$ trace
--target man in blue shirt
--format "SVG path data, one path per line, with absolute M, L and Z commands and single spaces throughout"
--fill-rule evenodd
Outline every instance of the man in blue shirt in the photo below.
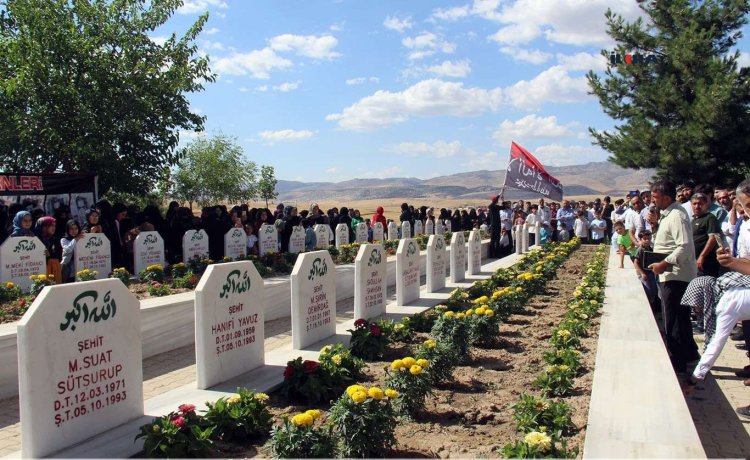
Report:
M 556 216 L 557 220 L 558 230 L 562 229 L 560 224 L 565 223 L 566 229 L 572 229 L 575 219 L 575 214 L 568 200 L 564 200 L 561 208 L 557 212 Z

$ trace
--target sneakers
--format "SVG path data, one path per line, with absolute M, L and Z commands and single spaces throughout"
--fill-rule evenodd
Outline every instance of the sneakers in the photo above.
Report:
M 740 416 L 747 419 L 750 419 L 750 406 L 746 406 L 744 407 L 740 407 L 736 409 L 736 413 Z
M 731 334 L 730 335 L 730 339 L 733 341 L 742 341 L 744 338 L 744 334 L 742 330 L 738 331 L 740 332 L 734 332 Z
M 744 343 L 737 343 L 739 344 L 735 344 L 735 347 L 740 350 L 747 350 L 746 344 Z

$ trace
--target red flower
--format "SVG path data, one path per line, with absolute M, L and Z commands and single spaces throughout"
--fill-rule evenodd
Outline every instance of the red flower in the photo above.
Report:
M 368 322 L 364 319 L 361 318 L 357 320 L 354 323 L 355 328 L 359 329 L 365 327 L 367 323 Z
M 303 371 L 306 373 L 310 373 L 314 372 L 318 369 L 319 365 L 318 362 L 309 360 L 305 360 L 303 363 Z
M 295 372 L 295 370 L 293 366 L 289 365 L 285 368 L 285 370 L 283 374 L 285 379 L 291 377 Z
M 178 409 L 185 415 L 194 412 L 196 408 L 195 405 L 189 404 L 183 404 L 178 407 Z
M 371 335 L 375 337 L 379 337 L 381 335 L 381 331 L 380 327 L 376 324 L 370 324 L 370 331 Z
M 22 307 L 26 305 L 26 298 L 22 298 L 20 301 L 20 306 Z
M 185 418 L 181 416 L 176 416 L 171 419 L 171 423 L 175 426 L 181 429 L 185 427 L 186 423 Z

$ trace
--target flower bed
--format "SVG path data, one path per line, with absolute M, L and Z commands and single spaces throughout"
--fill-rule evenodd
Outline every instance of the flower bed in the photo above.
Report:
M 573 287 L 581 279 L 582 260 L 594 252 L 590 246 L 573 255 L 577 242 L 568 245 L 532 252 L 510 269 L 499 270 L 493 277 L 466 290 L 455 290 L 444 306 L 396 323 L 358 321 L 352 334 L 360 336 L 352 349 L 370 361 L 364 362 L 340 344 L 321 351 L 320 361 L 291 361 L 285 371 L 286 385 L 272 395 L 267 404 L 275 425 L 273 437 L 220 449 L 219 455 L 254 455 L 257 447 L 263 456 L 362 456 L 500 456 L 503 445 L 519 448 L 512 453 L 523 456 L 569 455 L 582 443 L 586 412 L 579 408 L 587 406 L 586 381 L 594 357 L 572 352 L 595 348 L 595 330 L 597 306 L 583 308 L 594 286 L 581 286 L 569 314 L 565 306 L 574 299 Z M 566 402 L 521 393 L 529 390 L 545 366 L 574 369 L 572 385 L 547 382 L 548 388 L 565 388 Z M 549 351 L 543 339 L 548 339 L 555 348 Z

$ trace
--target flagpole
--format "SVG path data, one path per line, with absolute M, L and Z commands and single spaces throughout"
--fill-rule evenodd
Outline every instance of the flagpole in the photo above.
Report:
M 506 166 L 503 184 L 500 194 L 500 201 L 504 203 L 504 193 L 506 189 L 507 185 L 508 167 L 509 169 L 511 158 L 511 154 L 509 150 L 509 158 L 508 165 Z

